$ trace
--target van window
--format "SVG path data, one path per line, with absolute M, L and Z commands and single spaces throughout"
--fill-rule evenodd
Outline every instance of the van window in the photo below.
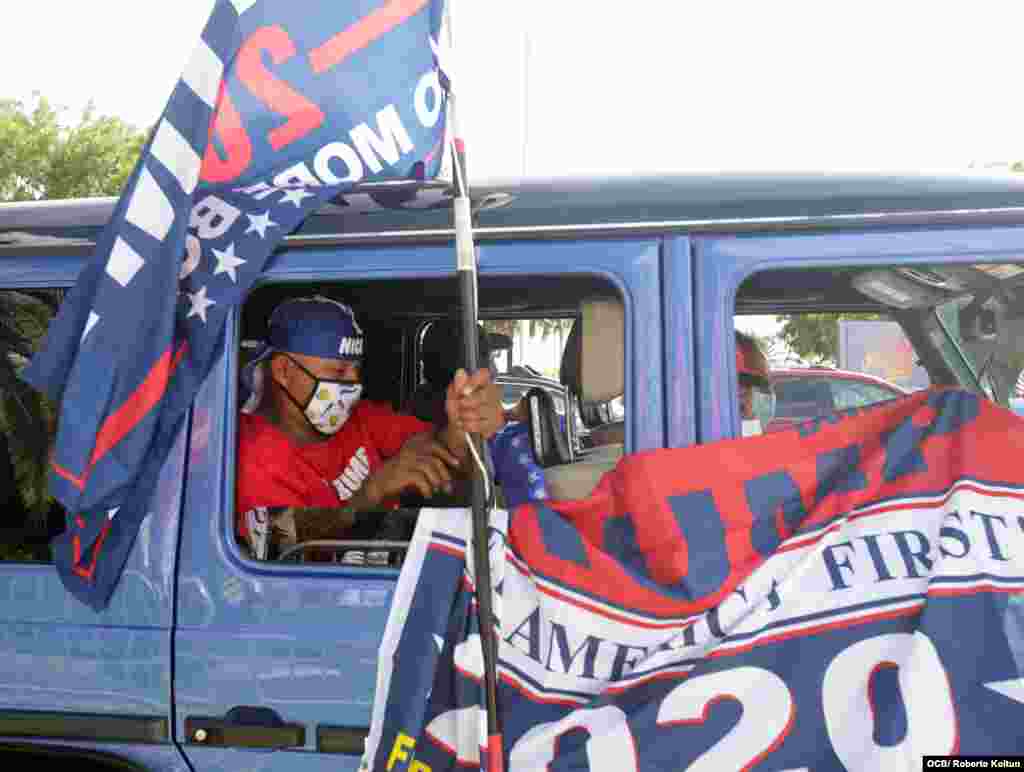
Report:
M 0 290 L 0 495 L 3 517 L 0 527 L 0 561 L 51 562 L 49 541 L 64 529 L 64 509 L 49 494 L 47 487 L 48 472 L 47 455 L 53 440 L 56 412 L 48 400 L 22 381 L 19 375 L 40 344 L 61 300 L 61 290 L 10 290 Z
M 1024 361 L 1024 267 L 1013 264 L 935 264 L 924 266 L 874 266 L 859 268 L 784 270 L 756 274 L 742 285 L 737 296 L 735 327 L 754 336 L 770 362 L 774 407 L 765 430 L 774 431 L 839 410 L 867 406 L 933 385 L 958 385 L 977 391 L 1000 404 L 1024 412 L 1017 387 Z
M 437 413 L 425 380 L 424 343 L 434 325 L 450 324 L 458 308 L 455 280 L 448 279 L 376 280 L 328 283 L 264 285 L 251 292 L 244 306 L 237 350 L 240 376 L 238 409 L 253 410 L 247 367 L 267 333 L 271 311 L 286 299 L 320 294 L 351 306 L 365 337 L 362 401 L 384 406 L 396 416 L 388 422 L 402 428 L 413 415 L 427 421 Z M 511 414 L 529 389 L 539 387 L 551 396 L 552 420 L 545 425 L 564 435 L 566 446 L 565 464 L 583 456 L 589 436 L 568 389 L 560 381 L 563 355 L 585 298 L 608 297 L 613 291 L 603 280 L 590 276 L 561 277 L 481 276 L 479 296 L 479 313 L 504 407 Z M 458 489 L 451 496 L 426 499 L 408 490 L 380 511 L 315 540 L 323 543 L 294 551 L 302 540 L 297 529 L 276 534 L 286 548 L 269 549 L 255 557 L 315 562 L 397 568 L 402 558 L 400 546 L 409 540 L 419 507 L 465 505 Z M 323 479 L 323 491 L 359 490 L 369 468 L 381 462 L 376 457 L 356 470 L 340 469 L 340 481 Z M 501 446 L 533 456 L 527 435 Z M 284 507 L 267 500 L 265 510 L 252 516 L 273 520 Z M 248 525 L 239 525 L 237 535 L 243 551 L 253 549 Z M 260 418 L 239 417 L 240 443 L 245 426 L 259 425 Z M 619 422 L 624 415 L 624 395 L 620 393 L 615 401 Z M 520 412 L 508 417 L 526 434 Z M 564 417 L 571 406 L 575 418 L 570 427 Z M 543 483 L 532 480 L 531 491 L 543 491 Z M 606 364 L 624 372 L 624 360 Z M 504 501 L 500 478 L 497 500 Z M 342 507 L 341 498 L 331 506 Z

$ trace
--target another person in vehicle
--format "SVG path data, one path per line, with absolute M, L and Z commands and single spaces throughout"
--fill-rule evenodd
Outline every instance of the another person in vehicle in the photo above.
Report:
M 454 374 L 444 393 L 445 426 L 440 429 L 412 416 L 396 414 L 387 405 L 362 399 L 361 367 L 366 341 L 351 309 L 340 302 L 318 296 L 288 300 L 277 307 L 271 316 L 266 348 L 246 367 L 243 379 L 254 391 L 240 418 L 237 491 L 238 533 L 256 557 L 266 557 L 274 532 L 286 542 L 345 537 L 354 524 L 356 512 L 392 508 L 403 491 L 411 489 L 426 497 L 452 488 L 454 472 L 466 466 L 466 430 L 490 437 L 504 424 L 498 392 L 486 367 L 471 376 L 461 370 Z
M 767 359 L 753 338 L 737 330 L 735 334 L 736 354 L 736 364 L 739 384 L 738 395 L 742 424 L 742 436 L 747 437 L 763 433 L 765 426 L 771 419 L 774 408 L 774 400 L 769 375 L 769 367 Z
M 489 440 L 489 446 L 495 469 L 495 476 L 504 496 L 504 506 L 511 509 L 526 501 L 546 499 L 547 493 L 543 469 L 538 465 L 531 452 L 525 405 L 522 400 L 503 414 L 506 426 Z M 461 324 L 453 320 L 439 320 L 432 323 L 425 334 L 421 344 L 422 383 L 414 395 L 409 410 L 421 419 L 440 424 L 447 422 L 444 406 L 446 387 L 459 367 L 464 349 Z M 490 364 L 490 347 L 485 331 L 478 327 L 478 342 L 479 362 Z M 460 491 L 458 497 L 451 503 L 467 503 L 466 491 Z

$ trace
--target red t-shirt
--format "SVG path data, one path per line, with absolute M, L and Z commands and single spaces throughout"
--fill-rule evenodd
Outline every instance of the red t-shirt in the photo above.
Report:
M 362 485 L 366 478 L 386 460 L 395 455 L 410 437 L 432 429 L 432 425 L 408 415 L 397 414 L 386 404 L 362 400 L 357 405 L 347 422 L 337 434 L 322 442 L 298 446 L 282 431 L 262 416 L 244 413 L 240 415 L 236 510 L 240 531 L 246 536 L 242 514 L 257 507 L 294 506 L 299 507 L 338 507 L 349 499 Z

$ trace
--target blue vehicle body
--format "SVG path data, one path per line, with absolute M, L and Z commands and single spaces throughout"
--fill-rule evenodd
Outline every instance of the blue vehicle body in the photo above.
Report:
M 150 770 L 356 770 L 373 699 L 378 648 L 397 576 L 396 568 L 253 562 L 235 544 L 233 521 L 237 419 L 238 358 L 230 345 L 203 386 L 166 466 L 125 572 L 108 609 L 96 614 L 66 594 L 52 565 L 0 562 L 0 750 L 56 747 L 70 753 L 100 752 Z M 735 395 L 733 321 L 740 284 L 764 268 L 837 268 L 875 263 L 925 265 L 1017 260 L 1024 254 L 1024 184 L 905 178 L 740 178 L 529 183 L 483 190 L 483 196 L 507 192 L 513 202 L 480 211 L 481 280 L 540 277 L 598 279 L 621 296 L 625 309 L 625 444 L 628 451 L 680 446 L 737 436 L 740 424 Z M 333 214 L 314 217 L 272 258 L 263 285 L 440 280 L 452 273 L 450 212 L 370 213 L 352 227 Z M 111 201 L 0 207 L 0 289 L 69 287 L 89 256 L 89 243 L 110 213 Z M 204 740 L 194 727 L 223 720 L 239 707 L 266 709 L 305 737 L 289 747 L 263 748 Z M 239 341 L 245 321 L 239 308 L 228 317 L 228 340 Z

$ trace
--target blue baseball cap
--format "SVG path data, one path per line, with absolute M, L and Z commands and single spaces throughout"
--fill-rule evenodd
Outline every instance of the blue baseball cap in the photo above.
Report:
M 257 355 L 245 367 L 241 373 L 243 412 L 253 412 L 262 399 L 263 389 L 262 363 L 276 352 L 287 352 L 332 359 L 361 362 L 365 348 L 365 338 L 350 306 L 322 296 L 289 299 L 281 303 L 271 314 L 267 339 Z
M 319 295 L 317 296 L 291 299 L 283 302 L 271 313 L 267 343 L 271 349 L 323 358 L 360 361 L 363 357 L 365 338 L 351 308 L 343 303 Z

